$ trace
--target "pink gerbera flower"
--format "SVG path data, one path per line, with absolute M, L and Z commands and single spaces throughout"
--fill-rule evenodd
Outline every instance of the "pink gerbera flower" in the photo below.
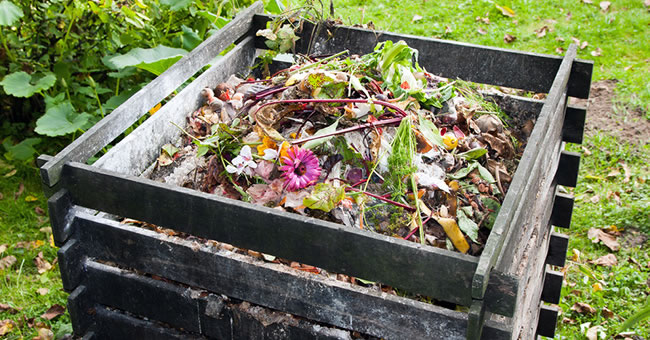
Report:
M 297 146 L 294 146 L 287 151 L 288 157 L 283 155 L 282 159 L 283 165 L 280 169 L 285 180 L 285 187 L 290 191 L 301 189 L 314 184 L 319 178 L 321 171 L 318 160 L 311 150 L 298 148 Z

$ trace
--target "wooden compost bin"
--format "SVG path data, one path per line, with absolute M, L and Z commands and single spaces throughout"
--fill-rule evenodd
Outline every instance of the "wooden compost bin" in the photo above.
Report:
M 139 175 L 157 158 L 162 145 L 179 137 L 179 132 L 170 122 L 183 125 L 187 114 L 201 105 L 200 90 L 226 80 L 231 74 L 247 72 L 265 41 L 254 34 L 272 18 L 261 14 L 262 4 L 254 4 L 54 157 L 41 156 L 39 160 L 56 244 L 60 246 L 59 259 L 65 289 L 70 293 L 68 306 L 76 335 L 89 338 L 326 338 L 343 338 L 353 332 L 388 339 L 530 339 L 538 335 L 553 336 L 558 310 L 541 302 L 558 303 L 563 275 L 548 269 L 548 265 L 563 266 L 567 245 L 566 236 L 552 232 L 552 226 L 569 228 L 573 199 L 557 192 L 557 185 L 575 186 L 580 156 L 562 150 L 564 142 L 581 143 L 586 109 L 566 105 L 569 97 L 588 98 L 593 63 L 577 60 L 574 45 L 563 58 L 348 27 L 327 27 L 313 41 L 314 50 L 321 55 L 347 49 L 360 55 L 372 51 L 378 41 L 403 40 L 419 51 L 419 61 L 431 74 L 549 94 L 543 102 L 510 96 L 493 97 L 510 116 L 532 115 L 538 118 L 481 257 L 477 257 L 428 246 L 196 191 L 156 182 Z M 120 223 L 114 216 L 128 217 L 199 237 L 269 254 L 343 274 L 380 282 L 409 292 L 468 307 L 469 312 L 461 312 L 357 286 L 211 247 L 187 237 L 180 238 Z M 233 42 L 236 46 L 91 166 L 84 164 Z M 314 26 L 305 22 L 295 52 L 306 53 Z

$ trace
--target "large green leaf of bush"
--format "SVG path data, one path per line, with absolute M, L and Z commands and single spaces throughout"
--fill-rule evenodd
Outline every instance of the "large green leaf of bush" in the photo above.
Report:
M 4 148 L 8 151 L 5 153 L 5 157 L 10 160 L 14 159 L 24 161 L 33 159 L 33 157 L 39 152 L 33 147 L 41 142 L 41 138 L 28 138 L 13 146 L 9 140 L 5 140 L 3 143 Z
M 48 89 L 54 85 L 56 81 L 56 76 L 52 73 L 47 73 L 42 77 L 40 79 L 34 80 L 31 75 L 23 71 L 19 71 L 6 76 L 0 83 L 7 94 L 19 97 L 30 97 L 34 94 Z
M 187 51 L 183 49 L 169 47 L 162 45 L 146 49 L 136 48 L 125 54 L 109 56 L 103 58 L 104 64 L 113 69 L 121 69 L 125 67 L 132 66 L 149 71 L 157 75 L 159 75 L 185 55 Z
M 44 115 L 37 120 L 35 131 L 40 134 L 50 136 L 59 136 L 69 134 L 83 128 L 89 121 L 93 117 L 87 113 L 76 113 L 70 102 L 63 102 L 49 108 Z
M 11 2 L 7 0 L 2 0 L 4 1 L 0 1 L 0 26 L 11 26 L 19 19 L 24 15 L 21 9 L 17 6 Z

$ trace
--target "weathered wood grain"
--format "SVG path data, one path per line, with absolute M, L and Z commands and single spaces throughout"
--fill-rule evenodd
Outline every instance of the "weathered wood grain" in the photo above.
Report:
M 475 257 L 415 243 L 308 217 L 301 216 L 193 190 L 164 184 L 147 179 L 118 174 L 78 163 L 70 163 L 65 166 L 62 180 L 75 204 L 116 215 L 133 218 L 205 238 L 211 239 L 320 267 L 330 271 L 381 282 L 410 292 L 464 305 L 470 305 L 470 283 L 477 261 Z M 497 288 L 494 284 L 486 298 L 501 301 L 500 309 L 514 309 L 514 288 L 515 280 L 502 280 Z
M 227 80 L 231 75 L 247 73 L 252 65 L 255 55 L 255 50 L 252 37 L 247 37 L 189 85 L 185 88 L 134 131 L 126 137 L 99 159 L 94 166 L 126 174 L 139 175 L 159 156 L 163 145 L 177 140 L 182 133 L 174 124 L 183 127 L 187 124 L 186 117 L 204 104 L 200 93 L 202 89 L 206 87 L 214 88 L 218 84 Z
M 151 108 L 164 99 L 215 57 L 221 51 L 247 33 L 252 27 L 252 18 L 255 13 L 263 11 L 263 4 L 258 1 L 242 12 L 235 18 L 164 72 L 78 138 L 60 152 L 51 160 L 41 167 L 41 177 L 46 185 L 53 186 L 58 182 L 61 170 L 64 164 L 69 161 L 79 161 L 84 162 L 111 142 L 147 112 Z
M 346 49 L 351 53 L 366 54 L 373 51 L 377 43 L 388 40 L 396 41 L 403 40 L 411 47 L 419 50 L 419 64 L 429 72 L 449 78 L 509 87 L 545 93 L 549 91 L 562 62 L 562 57 L 525 52 L 444 40 L 343 26 L 329 26 L 322 30 L 315 40 L 311 41 L 313 24 L 305 22 L 296 47 L 296 52 L 320 55 L 337 53 Z M 590 87 L 593 62 L 586 60 L 575 60 L 571 69 L 568 95 L 580 98 L 588 98 Z M 261 14 L 254 17 L 256 29 L 264 28 L 271 17 Z M 257 48 L 265 48 L 264 38 L 258 37 Z M 314 47 L 308 52 L 309 45 Z
M 550 239 L 549 249 L 546 261 L 547 264 L 562 267 L 565 265 L 566 260 L 566 256 L 568 248 L 568 244 L 569 236 L 562 234 L 553 232 L 551 235 L 551 241 Z
M 315 275 L 297 271 L 282 265 L 255 260 L 235 253 L 217 250 L 190 240 L 185 240 L 81 213 L 75 217 L 75 236 L 85 247 L 84 251 L 87 256 L 129 267 L 141 272 L 159 275 L 174 281 L 300 316 L 339 327 L 389 339 L 442 338 L 463 340 L 467 323 L 467 314 L 458 312 L 334 280 L 321 275 Z M 497 323 L 487 322 L 484 332 L 485 339 L 509 339 L 508 330 Z
M 553 120 L 560 119 L 564 117 L 553 117 L 559 107 L 563 108 L 559 111 L 564 114 L 564 106 L 566 102 L 565 90 L 569 81 L 569 76 L 576 53 L 576 45 L 571 45 L 558 71 L 548 96 L 533 130 L 512 181 L 508 194 L 505 198 L 478 264 L 472 283 L 472 299 L 483 299 L 489 280 L 489 275 L 499 256 L 506 238 L 521 204 L 531 204 L 523 198 L 526 191 L 535 191 L 528 185 L 533 184 L 529 182 L 533 174 L 539 169 L 537 160 L 552 156 L 541 152 L 543 148 L 548 127 Z

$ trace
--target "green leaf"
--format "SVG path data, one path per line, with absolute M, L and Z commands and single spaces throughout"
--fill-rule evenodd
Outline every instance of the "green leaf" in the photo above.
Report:
M 501 206 L 499 202 L 492 198 L 483 196 L 481 199 L 483 205 L 490 210 L 485 213 L 489 214 L 484 221 L 483 226 L 491 230 L 493 226 Z
M 180 10 L 185 9 L 190 6 L 193 1 L 194 0 L 160 0 L 160 4 L 167 7 L 172 11 L 176 11 Z
M 315 187 L 311 195 L 304 198 L 303 201 L 303 205 L 310 209 L 316 209 L 328 212 L 332 210 L 336 205 L 339 202 L 345 198 L 345 187 L 335 187 L 328 183 L 318 183 Z
M 477 163 L 476 163 L 478 168 L 480 177 L 484 179 L 486 181 L 490 183 L 496 183 L 496 181 L 488 170 L 481 165 Z
M 330 137 L 317 138 L 319 139 L 312 140 L 305 143 L 304 143 L 302 147 L 306 149 L 312 149 L 330 140 L 334 136 L 328 136 Z M 327 127 L 317 131 L 313 136 L 320 136 L 331 133 L 335 132 L 338 125 L 338 120 L 334 122 L 334 123 Z
M 479 147 L 459 154 L 457 155 L 469 161 L 477 159 L 481 157 L 487 153 L 487 149 Z
M 270 0 L 264 8 L 266 12 L 273 14 L 279 14 L 283 13 L 286 8 L 286 4 L 281 0 Z
M 56 81 L 56 76 L 52 73 L 49 72 L 39 79 L 34 80 L 31 75 L 23 71 L 19 71 L 5 76 L 0 85 L 2 85 L 5 92 L 10 95 L 17 97 L 30 97 L 36 93 L 46 90 L 53 86 Z
M 630 317 L 620 326 L 619 331 L 620 332 L 632 327 L 636 324 L 646 319 L 650 318 L 650 297 L 648 297 L 644 306 L 637 312 Z
M 168 46 L 160 45 L 153 48 L 146 49 L 138 48 L 133 49 L 126 54 L 109 56 L 103 58 L 102 60 L 107 67 L 114 69 L 121 69 L 125 67 L 132 66 L 146 70 L 156 75 L 159 75 L 185 55 L 187 51 L 183 49 L 167 47 Z
M 456 173 L 452 174 L 448 174 L 447 177 L 451 179 L 460 179 L 465 177 L 471 173 L 477 167 L 478 163 L 476 162 L 471 162 L 468 166 L 457 171 Z
M 179 150 L 179 148 L 175 147 L 173 144 L 169 143 L 166 144 L 162 146 L 162 148 L 170 157 L 173 157 Z
M 182 35 L 181 35 L 183 47 L 186 50 L 191 51 L 200 44 L 203 40 L 199 36 L 193 29 L 183 25 L 181 27 L 182 31 Z
M 33 159 L 38 152 L 38 151 L 33 147 L 41 142 L 41 138 L 28 138 L 15 145 L 11 145 L 8 141 L 4 141 L 3 145 L 7 152 L 4 156 L 9 160 L 14 159 L 24 161 Z
M 10 26 L 14 24 L 17 20 L 23 17 L 23 13 L 22 9 L 11 2 L 7 0 L 2 0 L 4 1 L 0 1 L 0 26 Z
M 418 128 L 427 140 L 431 142 L 440 147 L 445 148 L 442 137 L 440 134 L 440 132 L 434 123 L 425 118 L 423 115 L 419 115 L 419 126 Z
M 459 227 L 473 242 L 478 243 L 478 226 L 473 220 L 468 217 L 462 209 L 457 209 L 458 225 Z
M 40 134 L 50 136 L 59 136 L 69 134 L 81 129 L 87 124 L 92 117 L 89 113 L 76 113 L 70 102 L 65 102 L 49 108 L 44 115 L 37 120 L 35 131 Z

